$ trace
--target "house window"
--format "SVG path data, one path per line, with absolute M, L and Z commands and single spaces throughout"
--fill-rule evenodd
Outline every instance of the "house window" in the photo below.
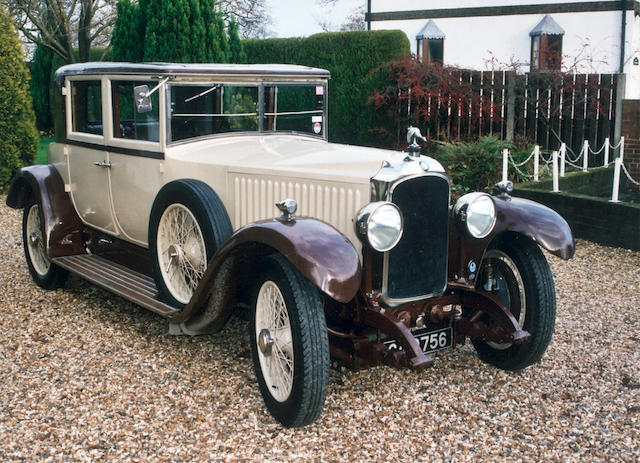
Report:
M 530 32 L 531 40 L 531 53 L 530 68 L 531 72 L 547 71 L 552 70 L 560 70 L 562 62 L 562 39 L 564 31 L 553 19 L 550 15 L 546 15 L 540 23 Z
M 72 81 L 71 86 L 72 122 L 72 128 L 73 132 L 79 132 L 97 135 L 103 135 L 101 88 L 101 82 L 98 80 L 90 81 Z
M 416 53 L 419 59 L 423 60 L 425 62 L 431 62 L 443 64 L 444 52 L 444 45 L 445 35 L 438 27 L 433 20 L 429 20 L 427 23 L 416 36 L 417 45 L 417 49 Z

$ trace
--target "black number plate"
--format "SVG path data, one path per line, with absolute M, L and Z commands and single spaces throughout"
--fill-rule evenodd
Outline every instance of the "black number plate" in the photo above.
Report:
M 412 333 L 418 342 L 424 353 L 429 353 L 448 348 L 452 346 L 452 328 L 450 327 L 431 331 L 427 329 L 421 329 L 417 330 Z M 402 350 L 402 346 L 394 339 L 383 342 L 388 349 L 395 349 Z

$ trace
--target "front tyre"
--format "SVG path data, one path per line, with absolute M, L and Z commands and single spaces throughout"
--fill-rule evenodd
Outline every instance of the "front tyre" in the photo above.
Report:
M 287 260 L 280 256 L 273 256 L 266 259 L 255 288 L 250 326 L 250 336 L 254 367 L 262 396 L 270 413 L 286 427 L 304 426 L 316 420 L 322 411 L 326 395 L 329 375 L 329 346 L 322 300 L 317 289 L 296 270 Z
M 46 245 L 42 231 L 42 227 L 40 207 L 37 202 L 32 202 L 25 207 L 23 214 L 23 242 L 26 260 L 30 274 L 34 281 L 41 287 L 45 289 L 52 290 L 62 287 L 65 283 L 68 276 L 68 272 L 60 267 L 50 262 L 46 253 Z
M 530 338 L 521 344 L 497 343 L 480 340 L 472 340 L 473 344 L 481 360 L 504 370 L 518 371 L 538 362 L 542 357 L 551 340 L 555 325 L 556 303 L 554 283 L 550 268 L 542 252 L 536 244 L 527 239 L 504 239 L 492 244 L 487 251 L 483 260 L 478 280 L 480 285 L 486 281 L 489 265 L 493 270 L 494 284 L 493 291 L 497 298 L 508 307 L 523 329 L 530 333 Z

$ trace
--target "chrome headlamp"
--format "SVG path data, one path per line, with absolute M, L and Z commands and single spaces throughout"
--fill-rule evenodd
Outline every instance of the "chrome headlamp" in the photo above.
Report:
M 360 240 L 364 243 L 369 245 L 375 250 L 381 252 L 385 252 L 390 250 L 397 245 L 402 235 L 403 229 L 403 217 L 401 212 L 396 205 L 390 202 L 380 201 L 368 204 L 359 211 L 356 221 L 356 232 Z
M 495 225 L 497 216 L 495 204 L 492 198 L 487 194 L 478 192 L 474 192 L 463 196 L 457 201 L 454 207 L 454 212 L 459 222 L 463 223 L 470 235 L 476 238 L 483 238 L 490 234 Z

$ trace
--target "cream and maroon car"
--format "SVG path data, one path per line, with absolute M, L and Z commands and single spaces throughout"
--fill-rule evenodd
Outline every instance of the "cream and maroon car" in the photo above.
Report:
M 564 220 L 546 207 L 510 196 L 509 184 L 499 185 L 493 195 L 471 192 L 450 205 L 450 181 L 438 161 L 419 154 L 419 130 L 408 130 L 409 153 L 334 144 L 327 142 L 327 70 L 297 66 L 168 64 L 86 63 L 60 67 L 55 77 L 64 101 L 64 124 L 49 149 L 49 164 L 22 169 L 8 194 L 7 205 L 24 209 L 23 236 L 27 265 L 35 283 L 46 289 L 59 288 L 70 271 L 169 319 L 171 334 L 201 334 L 220 329 L 233 312 L 249 306 L 251 347 L 258 384 L 270 413 L 285 426 L 300 426 L 314 421 L 321 413 L 326 395 L 331 357 L 355 369 L 379 363 L 420 369 L 433 363 L 431 352 L 472 341 L 481 359 L 500 368 L 516 371 L 540 360 L 551 339 L 555 318 L 555 292 L 551 272 L 540 247 L 567 260 L 575 253 L 572 233 Z

